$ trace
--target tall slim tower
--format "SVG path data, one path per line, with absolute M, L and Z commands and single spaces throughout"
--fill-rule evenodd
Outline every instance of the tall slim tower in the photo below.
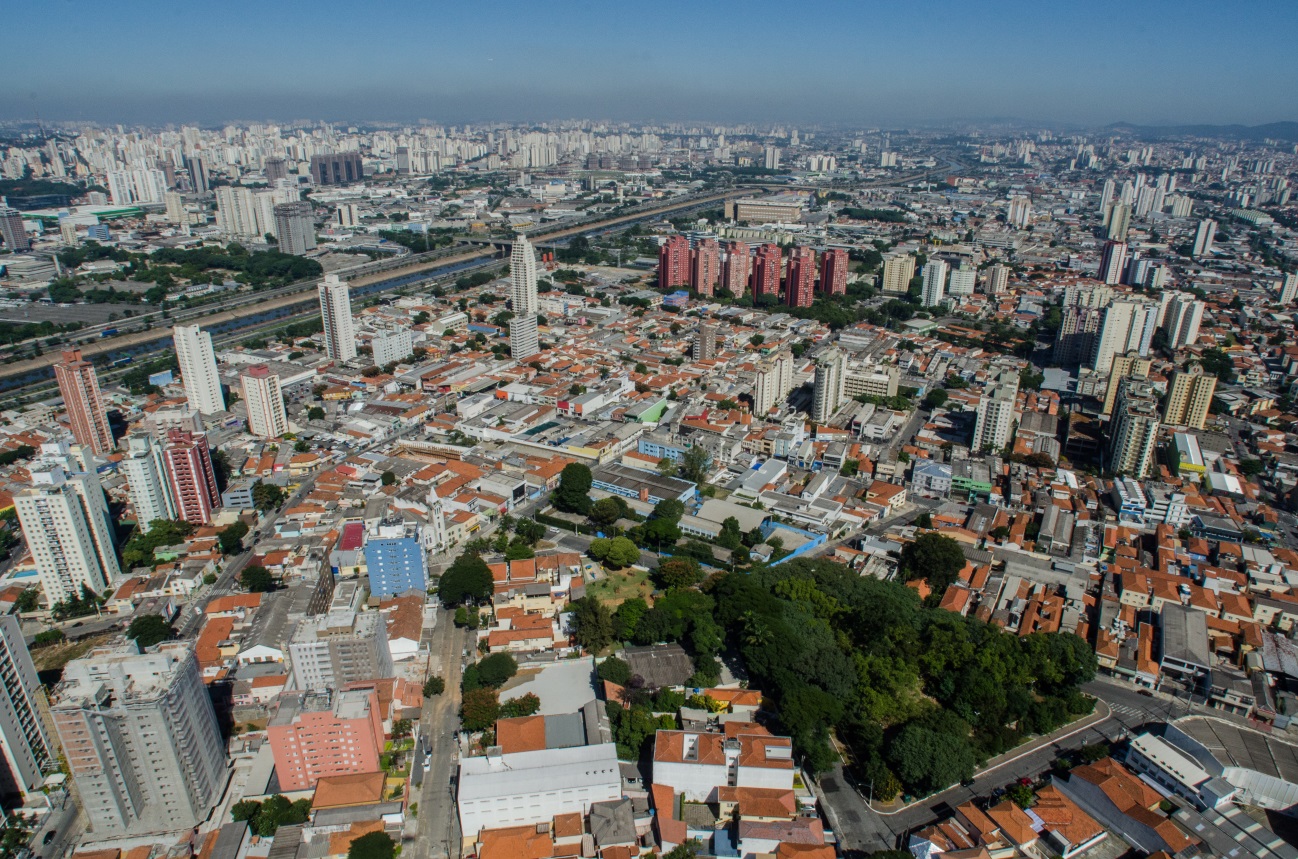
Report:
M 998 263 L 987 269 L 984 284 L 984 288 L 987 295 L 999 295 L 1005 293 L 1008 289 L 1009 267 Z
M 1014 420 L 1017 392 L 1017 382 L 1002 375 L 1001 381 L 987 390 L 980 399 L 977 409 L 974 433 L 970 448 L 972 453 L 988 449 L 998 451 L 1010 441 L 1010 435 Z
M 1200 364 L 1191 364 L 1187 370 L 1174 373 L 1167 394 L 1163 422 L 1170 425 L 1203 430 L 1208 416 L 1218 379 L 1215 375 L 1205 374 Z
M 16 494 L 14 500 L 19 522 L 36 565 L 45 595 L 51 605 L 71 597 L 79 597 L 84 586 L 97 593 L 102 592 L 117 573 L 117 563 L 110 544 L 106 547 L 94 537 L 90 516 L 80 495 L 60 465 L 50 465 L 30 471 L 32 485 Z
M 96 835 L 111 834 L 141 835 L 188 829 L 205 820 L 220 798 L 227 776 L 225 749 L 212 705 L 190 643 L 164 642 L 142 654 L 134 643 L 97 649 L 67 665 L 51 704 L 51 712 L 86 814 Z
M 710 360 L 715 357 L 716 349 L 716 340 L 717 330 L 715 326 L 704 323 L 699 325 L 693 341 L 691 356 L 693 360 Z
M 1132 210 L 1132 206 L 1127 202 L 1118 202 L 1113 205 L 1107 226 L 1107 238 L 1112 241 L 1125 242 L 1129 230 Z
M 74 438 L 79 443 L 88 447 L 97 455 L 104 455 L 114 449 L 114 443 L 93 365 L 82 358 L 79 348 L 62 352 L 62 361 L 54 365 L 55 376 L 68 413 Z
M 825 423 L 831 419 L 843 402 L 846 370 L 846 355 L 836 346 L 832 345 L 817 357 L 815 367 L 812 419 L 818 423 Z
M 1197 340 L 1205 306 L 1204 302 L 1193 299 L 1190 295 L 1175 292 L 1167 305 L 1164 321 L 1164 329 L 1167 335 L 1169 346 L 1175 350 L 1194 344 Z
M 318 287 L 327 356 L 336 361 L 348 361 L 354 359 L 357 354 L 354 324 L 348 283 L 335 274 L 328 274 Z
M 923 279 L 921 304 L 925 307 L 932 307 L 940 304 L 944 301 L 947 275 L 949 267 L 946 261 L 931 259 L 923 267 Z
M 1114 424 L 1109 437 L 1109 469 L 1116 473 L 1141 478 L 1152 472 L 1156 464 L 1155 449 L 1160 426 L 1157 390 L 1144 378 L 1131 376 L 1121 380 L 1115 403 Z
M 740 241 L 734 241 L 727 244 L 722 274 L 722 285 L 736 298 L 742 297 L 745 293 L 750 274 L 751 264 L 748 245 Z
M 279 377 L 271 372 L 266 364 L 250 365 L 240 376 L 248 418 L 250 434 L 267 438 L 278 438 L 288 432 L 288 422 Z
M 32 470 L 47 470 L 52 467 L 62 468 L 68 484 L 76 496 L 87 524 L 96 555 L 110 585 L 121 575 L 115 548 L 115 527 L 104 490 L 92 460 L 87 460 L 85 449 L 80 446 L 71 447 L 62 441 L 42 444 L 40 458 Z
M 830 248 L 823 253 L 821 259 L 821 270 L 819 286 L 820 293 L 832 295 L 842 295 L 846 294 L 848 270 L 848 252 L 841 248 Z
M 1107 374 L 1112 367 L 1114 356 L 1133 351 L 1143 356 L 1147 356 L 1158 317 L 1158 305 L 1150 302 L 1134 301 L 1111 301 L 1104 309 L 1102 319 L 1095 334 L 1090 359 L 1090 366 L 1099 373 Z
M 786 280 L 786 304 L 791 307 L 810 307 L 813 302 L 813 296 L 816 277 L 815 254 L 810 247 L 796 247 L 790 254 Z
M 128 439 L 128 452 L 119 467 L 126 479 L 129 497 L 136 516 L 137 526 L 141 532 L 148 533 L 154 520 L 175 520 L 176 509 L 160 448 L 148 435 L 130 435 Z
M 753 413 L 755 417 L 764 418 L 770 410 L 788 394 L 792 386 L 792 358 L 790 354 L 782 352 L 757 362 L 753 398 Z
M 720 263 L 721 254 L 718 242 L 714 239 L 707 238 L 699 241 L 691 256 L 690 285 L 699 295 L 710 297 L 714 294 L 721 268 Z
M 47 734 L 38 708 L 39 680 L 17 618 L 11 614 L 0 617 L 0 745 L 7 767 L 0 781 L 0 795 L 4 796 L 7 807 L 15 807 L 12 798 L 36 791 L 42 786 L 46 773 L 58 767 L 53 741 Z
M 1101 413 L 1101 417 L 1111 417 L 1118 391 L 1124 378 L 1130 376 L 1147 377 L 1152 369 L 1152 360 L 1141 356 L 1137 351 L 1113 356 L 1104 403 Z
M 533 247 L 525 235 L 519 233 L 514 243 L 510 258 L 511 281 L 511 304 L 514 317 L 510 322 L 510 338 L 511 356 L 517 360 L 522 360 L 539 352 L 537 278 L 537 263 Z
M 1126 266 L 1128 249 L 1126 243 L 1119 241 L 1107 241 L 1103 249 L 1097 278 L 1109 286 L 1120 283 Z
M 220 499 L 206 434 L 173 429 L 168 432 L 163 455 L 168 482 L 178 518 L 195 525 L 205 525 L 211 520 L 213 511 L 220 507 Z
M 782 252 L 778 244 L 767 243 L 759 246 L 755 253 L 752 276 L 754 300 L 769 295 L 778 298 L 780 291 L 780 272 L 782 260 Z
M 1291 304 L 1298 295 L 1298 272 L 1290 272 L 1285 275 L 1279 286 L 1279 303 L 1286 305 Z
M 24 222 L 20 211 L 7 207 L 0 207 L 0 237 L 6 249 L 14 253 L 29 250 L 30 242 L 25 231 Z
M 303 201 L 274 204 L 273 211 L 275 226 L 275 234 L 279 240 L 278 248 L 280 252 L 295 255 L 304 255 L 307 251 L 315 249 L 316 243 L 312 206 L 310 202 Z
M 658 287 L 671 288 L 690 285 L 690 264 L 691 254 L 688 241 L 684 236 L 675 235 L 670 237 L 659 247 Z
M 1212 219 L 1204 219 L 1198 224 L 1192 248 L 1192 256 L 1199 257 L 1211 254 L 1213 250 L 1217 222 Z
M 189 406 L 204 414 L 211 414 L 225 410 L 226 406 L 221 386 L 220 377 L 210 334 L 196 325 L 190 326 L 175 326 L 174 331 L 174 342 L 185 392 Z

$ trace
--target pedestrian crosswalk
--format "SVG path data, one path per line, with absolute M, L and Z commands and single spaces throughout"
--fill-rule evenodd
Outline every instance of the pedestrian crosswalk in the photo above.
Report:
M 1125 704 L 1109 703 L 1109 707 L 1116 715 L 1128 717 L 1143 717 L 1147 714 L 1143 711 Z

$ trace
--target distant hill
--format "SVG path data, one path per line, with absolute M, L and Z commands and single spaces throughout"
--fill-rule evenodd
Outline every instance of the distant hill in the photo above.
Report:
M 1298 142 L 1298 122 L 1284 121 L 1255 126 L 1229 125 L 1143 126 L 1122 122 L 1108 126 L 1109 129 L 1148 138 L 1193 136 L 1251 140 L 1273 139 Z

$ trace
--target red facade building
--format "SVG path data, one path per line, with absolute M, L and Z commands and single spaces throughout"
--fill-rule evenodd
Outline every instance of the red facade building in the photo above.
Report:
M 786 279 L 785 294 L 786 304 L 791 307 L 811 307 L 816 277 L 815 253 L 810 247 L 796 247 L 790 254 Z
M 775 244 L 768 243 L 757 247 L 753 265 L 752 280 L 754 300 L 769 295 L 779 298 L 782 253 L 780 247 Z
M 55 377 L 67 411 L 73 435 L 78 443 L 91 449 L 95 454 L 104 455 L 113 450 L 115 445 L 101 396 L 96 373 L 92 364 L 83 359 L 79 348 L 61 352 L 62 361 L 54 365 Z
M 722 285 L 736 298 L 742 297 L 746 291 L 750 275 L 751 265 L 748 245 L 744 242 L 734 241 L 727 244 L 722 274 Z
M 688 240 L 681 236 L 670 236 L 659 250 L 658 285 L 663 289 L 690 285 L 690 265 L 691 255 Z
M 721 256 L 720 247 L 717 241 L 709 238 L 700 240 L 692 253 L 690 285 L 695 292 L 702 296 L 710 296 L 714 295 L 721 271 Z
M 303 693 L 289 692 L 280 696 L 277 709 L 267 728 L 267 737 L 271 748 L 280 785 L 284 791 L 312 790 L 320 777 L 378 772 L 384 744 L 383 717 L 376 692 L 372 690 L 350 689 L 344 691 Z
M 178 516 L 181 520 L 197 525 L 208 524 L 215 510 L 220 507 L 220 499 L 206 435 L 173 429 L 168 432 L 166 445 L 163 451 L 163 459 L 167 477 L 174 497 Z
M 837 295 L 845 295 L 847 281 L 849 261 L 848 252 L 841 248 L 834 248 L 825 251 L 822 255 L 821 261 L 819 291 L 824 294 Z

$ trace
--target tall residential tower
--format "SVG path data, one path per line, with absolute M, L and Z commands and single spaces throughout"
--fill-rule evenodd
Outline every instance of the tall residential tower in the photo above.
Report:
M 332 359 L 338 361 L 349 361 L 357 356 L 355 331 L 348 283 L 335 274 L 327 274 L 318 287 L 318 293 L 322 316 L 323 330 L 327 355 Z
M 96 373 L 92 363 L 83 359 L 79 348 L 62 352 L 62 360 L 53 366 L 58 386 L 68 413 L 73 435 L 77 442 L 89 448 L 97 455 L 104 455 L 114 449 L 113 437 L 101 396 Z
M 197 325 L 189 326 L 175 326 L 174 331 L 174 342 L 183 383 L 189 406 L 204 414 L 211 414 L 225 410 L 226 406 L 223 394 L 211 336 Z
M 510 260 L 511 284 L 511 301 L 514 318 L 510 320 L 510 338 L 511 356 L 517 360 L 522 360 L 539 352 L 537 278 L 537 262 L 533 247 L 524 234 L 519 234 L 514 242 Z

